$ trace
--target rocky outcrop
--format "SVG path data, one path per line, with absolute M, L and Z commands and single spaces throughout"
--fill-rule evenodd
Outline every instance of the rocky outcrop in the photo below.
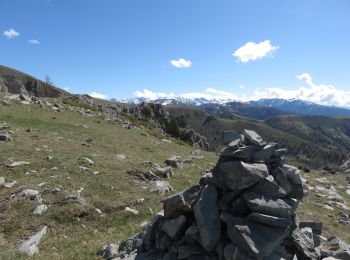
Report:
M 15 94 L 22 94 L 28 96 L 42 97 L 46 97 L 55 98 L 61 96 L 59 95 L 68 94 L 63 90 L 59 89 L 50 84 L 46 83 L 28 75 L 13 69 L 8 68 L 4 66 L 0 66 L 0 92 Z
M 322 254 L 317 246 L 321 244 L 320 240 L 322 229 L 322 223 L 314 222 L 304 222 L 299 226 L 296 215 L 296 211 L 299 201 L 305 196 L 304 183 L 299 171 L 295 166 L 285 165 L 275 144 L 268 144 L 256 133 L 246 129 L 241 135 L 236 135 L 237 139 L 231 140 L 227 147 L 223 149 L 219 161 L 213 170 L 202 177 L 199 184 L 163 200 L 163 213 L 157 215 L 145 231 L 134 236 L 127 241 L 128 247 L 119 246 L 119 252 L 113 255 L 114 259 L 245 259 L 301 259 L 317 259 L 347 253 L 349 249 L 347 245 L 341 244 L 336 252 L 328 252 L 324 244 Z
M 337 168 L 337 171 L 343 173 L 350 173 L 350 158 L 346 161 L 343 164 Z

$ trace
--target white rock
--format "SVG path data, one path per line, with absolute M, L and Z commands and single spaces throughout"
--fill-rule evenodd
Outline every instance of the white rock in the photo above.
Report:
M 87 158 L 82 158 L 85 162 L 91 165 L 94 165 L 94 163 L 91 159 Z
M 334 208 L 330 206 L 325 204 L 323 207 L 323 208 L 327 210 L 334 211 Z
M 47 226 L 44 226 L 43 228 L 32 236 L 22 242 L 22 244 L 18 247 L 18 251 L 19 251 L 28 255 L 29 256 L 31 256 L 39 252 L 38 247 L 38 245 L 43 236 L 46 234 L 47 230 Z
M 124 154 L 117 154 L 116 157 L 116 159 L 121 161 L 126 159 L 126 155 Z
M 33 212 L 34 215 L 41 215 L 48 209 L 47 205 L 44 204 L 40 204 L 42 205 L 37 206 Z
M 11 188 L 17 184 L 17 181 L 12 181 L 14 182 L 8 182 L 3 185 L 3 186 L 7 188 Z
M 14 162 L 10 164 L 7 165 L 7 167 L 12 168 L 19 166 L 25 165 L 29 165 L 31 163 L 24 161 L 17 161 L 19 162 Z
M 135 215 L 138 215 L 139 213 L 139 211 L 138 210 L 127 207 L 125 209 L 126 212 L 129 212 Z

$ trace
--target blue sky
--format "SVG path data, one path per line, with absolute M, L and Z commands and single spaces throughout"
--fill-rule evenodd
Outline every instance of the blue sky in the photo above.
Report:
M 49 0 L 0 0 L 1 17 L 0 22 L 0 50 L 1 64 L 18 69 L 42 79 L 48 74 L 57 86 L 68 89 L 74 93 L 99 93 L 112 98 L 126 98 L 135 95 L 162 96 L 188 94 L 244 99 L 266 97 L 294 97 L 311 100 L 320 103 L 344 106 L 350 106 L 349 68 L 350 64 L 350 1 L 346 0 L 253 0 L 236 1 L 230 0 L 217 1 L 197 0 Z

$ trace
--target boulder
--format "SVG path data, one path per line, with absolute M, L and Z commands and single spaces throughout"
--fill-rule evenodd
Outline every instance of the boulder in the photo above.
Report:
M 163 201 L 164 216 L 167 218 L 175 217 L 179 215 L 188 213 L 192 211 L 192 207 L 197 200 L 199 196 L 201 190 L 199 185 L 197 185 L 189 188 L 179 193 L 167 198 Z
M 252 186 L 261 180 L 268 177 L 268 170 L 265 164 L 248 164 L 241 161 L 230 161 L 224 162 L 218 167 L 222 173 L 225 185 L 232 190 L 241 190 Z
M 236 245 L 246 252 L 252 257 L 256 259 L 260 259 L 264 257 L 269 256 L 274 250 L 289 234 L 289 229 L 277 228 L 256 223 L 248 220 L 244 218 L 237 218 L 233 216 L 226 213 L 221 213 L 221 220 L 226 223 L 227 227 L 227 234 L 231 241 Z
M 221 224 L 219 216 L 219 212 L 217 204 L 218 198 L 218 193 L 216 189 L 213 185 L 206 185 L 203 189 L 198 200 L 193 208 L 194 214 L 200 235 L 201 240 L 201 244 L 205 250 L 209 251 L 214 249 L 220 238 L 221 232 Z
M 13 140 L 9 132 L 2 132 L 4 133 L 0 133 L 0 141 L 7 142 L 12 142 Z
M 180 215 L 180 216 L 170 219 L 164 220 L 160 226 L 160 230 L 164 231 L 171 239 L 177 240 L 181 235 L 184 231 L 186 224 L 186 218 L 184 215 Z
M 260 135 L 258 135 L 255 131 L 251 130 L 245 130 L 247 129 L 243 130 L 243 134 L 246 140 L 253 145 L 255 145 L 262 146 L 266 144 L 265 142 Z
M 180 168 L 181 166 L 181 157 L 179 156 L 172 156 L 165 160 L 165 164 L 172 167 L 176 168 Z
M 224 130 L 223 135 L 224 144 L 228 144 L 233 141 L 240 140 L 240 142 L 244 142 L 244 136 L 236 132 L 230 131 L 225 131 Z
M 18 248 L 18 251 L 26 254 L 29 256 L 31 256 L 39 252 L 38 247 L 38 245 L 45 234 L 46 234 L 47 230 L 47 226 L 44 226 L 42 229 L 21 243 Z

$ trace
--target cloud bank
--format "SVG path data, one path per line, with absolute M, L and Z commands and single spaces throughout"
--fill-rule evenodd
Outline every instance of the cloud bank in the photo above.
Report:
M 259 60 L 272 55 L 274 51 L 278 49 L 280 47 L 271 45 L 270 40 L 266 40 L 258 43 L 250 42 L 248 42 L 244 45 L 235 51 L 232 55 L 238 58 L 238 61 L 245 63 L 250 61 L 254 61 Z
M 182 59 L 184 58 L 180 58 L 178 59 L 174 59 L 170 61 L 171 65 L 177 68 L 188 68 L 192 66 L 192 62 L 190 60 Z
M 172 93 L 156 92 L 146 89 L 142 91 L 135 91 L 134 96 L 138 98 L 144 98 L 148 100 L 181 98 L 192 99 L 205 99 L 210 101 L 214 101 L 222 103 L 233 101 L 243 101 L 256 100 L 265 98 L 269 99 L 273 98 L 290 99 L 298 99 L 323 105 L 332 106 L 345 107 L 350 108 L 350 91 L 346 91 L 338 89 L 335 86 L 327 84 L 315 84 L 310 74 L 306 73 L 301 74 L 295 77 L 302 82 L 306 86 L 301 86 L 295 89 L 288 89 L 277 87 L 267 88 L 262 90 L 258 89 L 254 91 L 252 95 L 249 96 L 244 94 L 238 95 L 230 92 L 224 91 L 214 88 L 209 88 L 201 92 L 191 92 L 179 94 Z M 241 93 L 243 88 L 239 85 L 238 87 Z
M 9 30 L 5 30 L 3 33 L 3 34 L 7 39 L 11 39 L 17 37 L 21 36 L 19 35 L 21 34 L 14 29 L 10 28 Z

